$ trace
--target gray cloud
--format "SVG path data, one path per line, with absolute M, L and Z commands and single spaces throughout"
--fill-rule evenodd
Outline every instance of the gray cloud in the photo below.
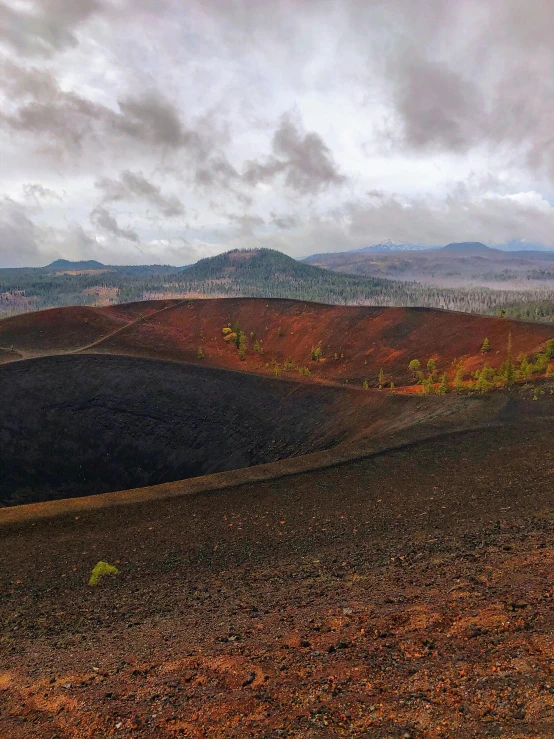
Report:
M 36 263 L 39 253 L 39 245 L 40 235 L 36 226 L 30 217 L 25 207 L 8 197 L 3 197 L 0 201 L 0 256 L 3 266 L 19 266 Z
M 554 19 L 551 0 L 463 0 L 426 0 L 425 4 L 406 0 L 303 0 L 301 13 L 291 0 L 273 4 L 266 0 L 191 0 L 185 5 L 167 0 L 0 0 L 0 191 L 11 195 L 2 208 L 4 241 L 11 244 L 18 228 L 31 261 L 34 245 L 42 253 L 50 247 L 84 255 L 109 250 L 110 259 L 140 259 L 137 243 L 149 254 L 200 255 L 240 244 L 264 242 L 295 254 L 360 246 L 387 238 L 427 243 L 474 238 L 495 243 L 520 237 L 553 244 L 554 160 Z M 117 223 L 124 217 L 108 204 L 126 204 L 124 229 Z M 98 233 L 90 235 L 89 217 Z
M 329 186 L 343 183 L 346 179 L 339 171 L 329 148 L 318 134 L 313 132 L 303 133 L 298 122 L 295 122 L 288 113 L 281 117 L 279 125 L 274 134 L 272 144 L 273 154 L 263 162 L 254 161 L 248 162 L 243 177 L 246 182 L 252 185 L 273 180 L 278 175 L 284 172 L 285 184 L 294 190 L 303 193 L 315 193 Z
M 456 72 L 443 65 L 424 59 L 417 59 L 417 54 L 406 54 L 402 60 L 395 63 L 390 72 L 395 84 L 395 105 L 401 121 L 404 144 L 413 149 L 444 149 L 456 152 L 462 152 L 479 141 L 483 137 L 485 123 L 484 116 L 484 103 L 476 86 Z
M 138 147 L 147 152 L 153 147 L 163 150 L 187 150 L 199 162 L 205 160 L 213 147 L 207 136 L 186 127 L 177 108 L 157 90 L 146 90 L 135 96 L 129 95 L 118 97 L 115 110 L 105 105 L 88 99 L 76 93 L 62 89 L 57 79 L 47 70 L 35 68 L 24 68 L 9 62 L 3 62 L 0 84 L 18 105 L 15 111 L 0 113 L 0 123 L 12 131 L 42 137 L 58 152 L 70 152 L 72 156 L 82 151 L 86 147 L 102 151 L 118 142 Z
M 169 218 L 184 215 L 185 211 L 183 204 L 175 195 L 163 195 L 160 188 L 147 180 L 141 172 L 133 172 L 125 169 L 121 174 L 118 180 L 107 178 L 101 178 L 95 182 L 95 187 L 103 191 L 102 203 L 129 201 L 140 199 L 160 210 L 163 215 Z
M 295 215 L 287 214 L 278 214 L 274 212 L 271 212 L 271 223 L 279 229 L 284 230 L 289 230 L 294 228 L 299 225 L 299 219 Z
M 131 229 L 123 229 L 119 227 L 116 218 L 111 215 L 107 209 L 101 206 L 97 206 L 91 213 L 90 218 L 91 223 L 107 233 L 113 236 L 131 241 L 137 243 L 141 241 L 137 233 Z
M 61 202 L 62 198 L 54 191 L 45 187 L 38 183 L 28 183 L 23 186 L 23 192 L 26 198 L 32 200 L 38 205 L 41 201 L 52 201 L 52 200 Z
M 100 0 L 40 0 L 40 2 L 35 2 L 30 10 L 17 10 L 3 2 L 0 2 L 0 42 L 12 47 L 19 55 L 39 56 L 49 56 L 68 47 L 75 47 L 78 42 L 76 31 L 77 27 L 104 8 Z

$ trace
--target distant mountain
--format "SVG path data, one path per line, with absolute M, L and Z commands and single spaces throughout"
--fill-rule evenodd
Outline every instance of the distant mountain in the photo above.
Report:
M 350 250 L 350 253 L 379 252 L 417 251 L 433 250 L 440 247 L 434 246 L 427 246 L 410 243 L 401 243 L 388 239 L 377 244 L 368 246 L 354 250 Z
M 480 242 L 456 242 L 448 244 L 437 251 L 437 256 L 449 255 L 450 256 L 465 257 L 472 256 L 487 257 L 502 256 L 502 250 L 490 247 Z
M 57 259 L 42 269 L 49 270 L 90 270 L 105 269 L 105 265 L 95 260 L 77 261 L 70 261 L 66 259 Z
M 518 239 L 509 241 L 502 244 L 496 244 L 495 247 L 502 250 L 512 252 L 533 252 L 554 253 L 554 248 L 540 243 L 536 243 Z

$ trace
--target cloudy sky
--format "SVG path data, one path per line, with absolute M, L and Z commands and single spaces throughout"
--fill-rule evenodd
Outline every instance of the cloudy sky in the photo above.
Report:
M 295 256 L 357 248 L 387 239 L 429 245 L 469 239 L 497 244 L 519 239 L 554 247 L 554 0 L 165 0 L 0 0 L 0 266 L 42 265 L 54 258 L 95 258 L 108 263 L 188 263 L 239 246 L 267 245 Z

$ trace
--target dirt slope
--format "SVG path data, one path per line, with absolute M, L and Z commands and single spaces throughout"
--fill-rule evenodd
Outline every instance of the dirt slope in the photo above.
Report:
M 19 350 L 32 354 L 57 353 L 76 350 L 107 336 L 142 316 L 146 316 L 180 301 L 142 301 L 134 303 L 124 304 L 116 307 L 96 308 L 84 306 L 53 308 L 45 310 L 22 314 L 0 320 L 0 345 L 4 350 L 13 348 L 15 352 Z
M 0 539 L 0 653 L 0 735 L 13 739 L 50 738 L 189 739 L 338 739 L 472 739 L 486 737 L 550 739 L 554 732 L 554 621 L 553 610 L 554 522 L 551 503 L 554 438 L 554 399 L 547 386 L 537 402 L 518 390 L 504 408 L 501 428 L 487 428 L 410 446 L 336 467 L 215 493 L 104 510 L 4 527 Z M 93 589 L 86 585 L 92 567 L 100 558 L 117 565 L 120 572 Z
M 237 299 L 162 301 L 163 311 L 157 312 L 156 303 L 123 305 L 102 309 L 68 308 L 29 314 L 0 322 L 0 346 L 13 345 L 15 349 L 49 352 L 76 350 L 95 341 L 94 351 L 137 355 L 199 363 L 206 365 L 272 374 L 274 360 L 281 366 L 289 358 L 294 366 L 308 367 L 314 379 L 376 384 L 380 367 L 384 369 L 387 381 L 392 380 L 398 385 L 412 382 L 406 365 L 416 357 L 425 364 L 430 357 L 435 359 L 439 372 L 450 371 L 454 359 L 463 360 L 468 371 L 474 371 L 486 362 L 497 367 L 505 360 L 508 334 L 512 334 L 514 356 L 535 351 L 553 335 L 549 326 L 430 309 L 400 308 L 341 307 L 285 300 Z M 238 325 L 246 336 L 246 359 L 242 362 L 233 343 L 224 341 L 221 329 L 229 325 Z M 310 361 L 310 354 L 313 347 L 320 347 L 324 356 L 321 362 Z M 483 356 L 480 351 L 484 337 L 489 339 L 491 352 Z M 256 339 L 263 349 L 263 355 L 253 351 Z M 113 332 L 125 322 L 130 323 L 124 331 Z M 205 358 L 197 359 L 200 347 Z

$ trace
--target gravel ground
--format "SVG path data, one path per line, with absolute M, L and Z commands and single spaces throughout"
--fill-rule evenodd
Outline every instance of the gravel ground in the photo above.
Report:
M 167 738 L 272 737 L 332 737 L 397 738 L 552 737 L 554 733 L 554 511 L 552 505 L 554 466 L 552 402 L 548 392 L 534 403 L 528 393 L 510 400 L 502 414 L 503 426 L 459 433 L 336 467 L 226 491 L 55 518 L 0 528 L 0 736 L 10 739 L 116 737 Z M 120 574 L 105 578 L 94 588 L 86 586 L 91 570 L 99 559 L 117 565 Z

